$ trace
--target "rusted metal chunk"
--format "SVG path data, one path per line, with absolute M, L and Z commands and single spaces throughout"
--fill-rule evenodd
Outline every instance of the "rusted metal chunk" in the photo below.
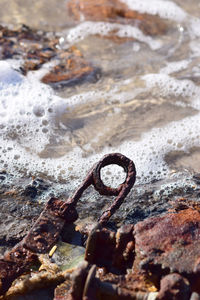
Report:
M 101 269 L 99 269 L 96 276 L 100 279 L 102 283 L 109 283 L 117 287 L 117 299 L 121 299 L 122 296 L 123 298 L 122 299 L 126 299 L 126 297 L 130 296 L 130 299 L 147 299 L 149 295 L 150 299 L 155 299 L 158 293 L 157 289 L 153 283 L 147 280 L 146 276 L 143 274 L 135 273 L 131 273 L 123 275 L 115 275 L 112 273 L 101 274 Z M 104 299 L 103 297 L 100 299 Z M 114 298 L 109 298 L 112 299 Z
M 146 34 L 153 35 L 157 35 L 164 34 L 167 30 L 167 24 L 159 17 L 155 15 L 152 15 L 131 10 L 125 3 L 120 2 L 120 0 L 101 0 L 97 1 L 89 0 L 79 0 L 75 1 L 71 0 L 68 4 L 69 11 L 73 14 L 76 19 L 80 20 L 83 14 L 86 20 L 112 22 L 124 24 L 129 24 L 137 26 Z M 115 36 L 114 31 L 110 36 Z
M 21 265 L 14 262 L 9 262 L 2 259 L 0 261 L 0 295 L 3 295 L 9 288 L 14 280 L 25 271 L 25 269 L 21 267 Z
M 0 294 L 4 294 L 10 286 L 14 280 L 24 272 L 29 270 L 30 267 L 33 263 L 38 261 L 38 257 L 36 253 L 45 253 L 49 251 L 52 246 L 57 240 L 62 229 L 65 223 L 74 221 L 77 219 L 78 215 L 74 207 L 70 204 L 55 198 L 51 198 L 48 202 L 45 208 L 36 222 L 26 237 L 9 252 L 5 253 L 4 258 L 0 262 L 0 279 L 1 281 Z
M 108 209 L 102 215 L 99 220 L 99 223 L 102 224 L 106 223 L 109 219 L 121 205 L 133 186 L 135 182 L 136 178 L 136 170 L 133 161 L 128 158 L 120 153 L 113 153 L 106 155 L 94 166 L 92 174 L 93 179 L 93 184 L 96 190 L 102 195 L 117 195 L 116 199 L 114 201 Z M 102 168 L 106 166 L 112 164 L 116 164 L 122 167 L 126 173 L 126 177 L 125 181 L 121 184 L 120 184 L 118 188 L 112 188 L 104 185 L 103 181 L 102 183 L 100 172 Z
M 99 267 L 105 267 L 109 272 L 113 272 L 118 274 L 121 273 L 126 273 L 127 268 L 131 268 L 133 263 L 134 257 L 134 246 L 133 229 L 133 225 L 126 225 L 121 228 L 116 233 L 109 230 L 100 226 L 94 228 L 89 235 L 87 242 L 85 254 L 85 258 L 89 263 L 95 264 Z
M 85 259 L 89 262 L 93 264 L 97 264 L 100 267 L 104 267 L 111 268 L 112 264 L 113 255 L 115 248 L 116 243 L 115 242 L 115 233 L 105 228 L 102 228 L 98 226 L 93 229 L 89 235 L 87 242 L 85 255 Z
M 132 267 L 135 255 L 135 244 L 133 232 L 134 228 L 134 225 L 128 224 L 130 225 L 125 225 L 118 229 L 117 233 L 116 234 L 116 248 L 113 259 L 113 265 L 118 269 L 122 271 L 120 272 L 126 273 L 127 269 L 129 268 L 131 269 Z
M 154 291 L 151 292 L 152 286 L 145 282 L 145 278 L 141 275 L 140 276 L 133 274 L 126 276 L 119 276 L 108 273 L 104 276 L 105 275 L 100 275 L 99 271 L 95 265 L 84 264 L 76 270 L 72 275 L 70 280 L 68 280 L 63 284 L 57 287 L 55 291 L 55 295 L 54 300 L 109 300 L 139 300 L 156 299 L 157 294 L 154 287 Z
M 62 284 L 55 289 L 55 295 L 54 300 L 81 300 L 82 298 L 84 288 L 88 273 L 90 269 L 90 265 L 86 262 L 83 262 L 78 268 L 74 270 L 70 277 L 72 278 L 68 279 Z
M 152 272 L 158 279 L 164 274 L 171 272 L 177 272 L 184 275 L 188 278 L 192 275 L 198 259 L 200 256 L 200 245 L 199 241 L 200 231 L 200 215 L 199 211 L 192 208 L 189 208 L 177 213 L 169 213 L 163 216 L 150 218 L 136 224 L 135 227 L 135 249 L 137 258 L 134 265 L 136 269 L 140 264 L 140 267 L 148 272 Z
M 46 206 L 38 219 L 28 234 L 22 242 L 24 247 L 36 253 L 47 253 L 55 243 L 58 238 L 63 227 L 66 222 L 74 222 L 78 217 L 76 209 L 71 205 L 65 202 L 55 198 L 51 198 L 48 202 Z
M 191 291 L 190 286 L 188 280 L 177 273 L 173 273 L 164 277 L 161 281 L 160 286 L 160 290 L 157 299 L 160 300 L 169 300 L 167 299 L 174 300 L 188 300 L 190 299 Z
M 22 266 L 28 264 L 32 263 L 33 261 L 37 260 L 37 254 L 34 253 L 23 247 L 22 242 L 19 243 L 9 251 L 7 251 L 4 255 L 4 260 L 10 262 L 18 263 L 22 265 Z
M 9 288 L 14 280 L 30 268 L 30 266 L 38 262 L 38 258 L 36 254 L 33 253 L 26 249 L 24 249 L 21 243 L 19 243 L 10 251 L 5 254 L 3 259 L 0 260 L 0 295 L 4 294 Z

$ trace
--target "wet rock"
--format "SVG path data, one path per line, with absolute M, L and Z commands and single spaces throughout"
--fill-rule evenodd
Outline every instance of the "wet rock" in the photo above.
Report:
M 50 183 L 40 178 L 35 178 L 32 183 L 32 186 L 35 186 L 37 189 L 37 191 L 39 194 L 43 192 L 48 190 L 48 189 L 51 185 Z
M 53 61 L 58 61 L 55 67 L 41 79 L 43 83 L 50 84 L 56 88 L 68 85 L 70 86 L 82 83 L 86 80 L 92 82 L 98 80 L 100 76 L 100 69 L 95 67 L 83 58 L 82 53 L 75 46 L 68 49 L 61 48 L 59 41 L 60 37 L 46 32 L 39 32 L 24 25 L 19 29 L 11 30 L 6 27 L 0 26 L 0 45 L 1 49 L 0 54 L 0 59 L 16 58 L 16 59 L 24 61 L 19 70 L 24 76 L 28 71 L 39 70 L 43 64 Z
M 0 172 L 0 182 L 5 180 L 6 178 L 6 172 L 7 171 L 3 170 L 1 171 Z
M 79 50 L 74 47 L 71 47 L 62 57 L 60 63 L 56 66 L 46 75 L 42 78 L 42 82 L 50 84 L 54 87 L 67 86 L 72 86 L 78 83 L 84 82 L 85 80 L 94 82 L 98 80 L 101 75 L 100 76 L 101 73 L 99 68 L 94 68 L 84 60 Z
M 22 195 L 29 198 L 34 199 L 38 196 L 40 196 L 40 195 L 48 190 L 50 186 L 49 182 L 47 182 L 40 178 L 35 178 L 32 182 L 25 186 L 25 187 L 21 193 L 21 195 Z
M 29 201 L 25 196 L 21 196 L 20 191 L 18 194 L 12 195 L 2 195 L 0 199 L 1 208 L 0 215 L 0 250 L 2 247 L 2 252 L 12 246 L 13 246 L 23 238 L 27 232 L 31 227 L 36 219 L 39 215 L 42 209 L 42 205 L 38 205 L 37 201 Z
M 161 183 L 152 183 L 154 184 L 148 186 L 144 186 L 144 189 L 141 190 L 138 195 L 133 195 L 132 205 L 130 206 L 128 200 L 127 203 L 128 209 L 128 213 L 125 217 L 124 215 L 125 223 L 132 224 L 136 224 L 141 221 L 149 217 L 155 216 L 159 216 L 164 213 L 166 213 L 171 206 L 170 201 L 170 200 L 174 198 L 175 194 L 175 193 L 169 198 L 168 196 L 164 195 L 164 190 L 163 192 L 160 188 Z M 125 204 L 126 206 L 126 201 Z
M 27 186 L 24 191 L 24 195 L 30 197 L 31 198 L 35 198 L 37 195 L 37 191 L 36 187 L 29 185 L 31 186 Z
M 193 175 L 193 180 L 198 184 L 200 184 L 200 173 L 197 173 Z
M 181 276 L 177 273 L 173 273 L 166 276 L 162 279 L 160 284 L 161 284 L 160 290 L 157 299 L 160 300 L 169 300 L 167 299 L 176 300 L 189 300 L 191 292 L 189 283 L 187 279 Z
M 144 34 L 153 35 L 151 36 L 163 34 L 167 31 L 167 27 L 166 23 L 157 16 L 153 15 L 139 13 L 139 12 L 131 10 L 126 4 L 121 2 L 118 0 L 103 0 L 96 2 L 92 0 L 81 0 L 75 1 L 71 0 L 73 1 L 69 1 L 68 6 L 69 11 L 74 15 L 75 19 L 81 20 L 83 14 L 86 20 L 97 21 L 113 22 L 123 24 L 130 24 L 138 27 L 142 30 Z M 115 40 L 116 37 L 114 31 L 111 35 Z

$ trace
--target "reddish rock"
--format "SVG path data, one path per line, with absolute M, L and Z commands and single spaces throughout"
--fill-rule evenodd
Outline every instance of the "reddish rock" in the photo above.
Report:
M 123 3 L 118 0 L 101 0 L 97 1 L 91 0 L 71 0 L 68 4 L 68 8 L 70 12 L 74 15 L 75 19 L 80 20 L 83 14 L 86 20 L 97 21 L 113 22 L 123 24 L 137 25 L 145 34 L 152 35 L 158 35 L 163 34 L 167 31 L 167 26 L 165 22 L 159 17 L 154 15 L 140 13 L 136 11 L 129 9 L 127 5 Z
M 44 63 L 50 62 L 55 59 L 58 61 L 57 65 L 42 78 L 42 82 L 53 85 L 55 87 L 74 85 L 78 83 L 82 83 L 85 80 L 95 81 L 99 78 L 100 72 L 99 68 L 95 68 L 92 64 L 85 60 L 81 52 L 76 47 L 72 47 L 68 49 L 62 49 L 59 47 L 59 37 L 51 35 L 51 37 L 45 32 L 40 33 L 25 26 L 23 26 L 17 30 L 11 30 L 0 25 L 0 44 L 1 50 L 0 55 L 0 59 L 17 58 L 17 59 L 21 58 L 23 62 L 20 68 L 21 72 L 26 75 L 28 71 L 39 70 Z
M 86 62 L 78 49 L 74 47 L 72 47 L 69 49 L 60 58 L 60 63 L 57 65 L 47 74 L 41 79 L 43 83 L 51 84 L 56 85 L 56 84 L 65 85 L 73 85 L 78 82 L 80 82 L 87 78 L 89 75 L 94 78 L 97 79 L 100 73 L 100 70 L 96 68 L 96 70 L 90 63 Z

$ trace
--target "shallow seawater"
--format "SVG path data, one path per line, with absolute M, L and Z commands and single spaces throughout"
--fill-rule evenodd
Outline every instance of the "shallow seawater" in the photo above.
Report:
M 37 29 L 53 31 L 60 34 L 61 47 L 69 47 L 73 45 L 80 49 L 86 59 L 101 70 L 100 79 L 94 82 L 85 82 L 80 85 L 55 90 L 39 81 L 41 70 L 31 72 L 25 77 L 18 72 L 18 62 L 14 60 L 0 61 L 0 170 L 5 170 L 14 176 L 9 182 L 15 181 L 17 186 L 17 179 L 24 178 L 31 181 L 33 177 L 40 177 L 50 182 L 51 188 L 42 194 L 41 199 L 46 200 L 50 194 L 59 195 L 71 195 L 92 165 L 98 161 L 105 153 L 120 152 L 133 160 L 137 170 L 137 178 L 135 188 L 128 197 L 128 205 L 126 205 L 125 215 L 130 214 L 132 197 L 136 193 L 140 194 L 153 183 L 158 182 L 154 189 L 169 189 L 181 186 L 193 186 L 192 175 L 199 172 L 200 158 L 200 57 L 200 3 L 194 0 L 188 6 L 188 1 L 140 0 L 123 1 L 131 8 L 143 13 L 158 14 L 167 24 L 167 33 L 156 36 L 151 36 L 143 33 L 135 26 L 105 22 L 85 21 L 74 21 L 67 11 L 67 1 L 37 1 L 33 2 L 13 0 L 9 2 L 2 0 L 0 4 L 0 17 L 1 23 L 9 26 L 23 23 Z M 123 181 L 124 174 L 118 167 L 105 170 L 103 177 L 106 183 L 114 186 Z M 86 195 L 88 207 L 93 206 L 100 197 L 91 190 Z M 109 31 L 115 31 L 118 36 L 128 39 L 121 44 L 107 38 Z M 44 66 L 42 72 L 48 71 L 48 66 Z M 30 16 L 29 7 L 31 7 L 32 19 Z M 96 205 L 101 210 L 103 205 Z

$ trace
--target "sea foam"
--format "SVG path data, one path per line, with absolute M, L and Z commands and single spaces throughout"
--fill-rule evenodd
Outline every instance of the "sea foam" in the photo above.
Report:
M 128 25 L 115 24 L 111 23 L 103 22 L 98 22 L 86 21 L 81 23 L 75 27 L 71 29 L 66 32 L 66 41 L 72 44 L 81 40 L 85 38 L 90 35 L 96 35 L 107 36 L 112 35 L 114 31 L 115 33 L 113 34 L 121 38 L 131 38 L 135 40 L 135 39 L 146 44 L 153 50 L 159 49 L 162 45 L 162 41 L 154 39 L 152 37 L 144 35 L 141 30 L 136 27 Z
M 74 190 L 87 173 L 88 169 L 105 154 L 112 152 L 120 152 L 127 156 L 135 162 L 137 171 L 137 179 L 136 184 L 148 183 L 155 179 L 167 178 L 172 170 L 165 160 L 167 154 L 174 151 L 189 152 L 192 147 L 200 147 L 199 133 L 200 129 L 200 87 L 191 80 L 176 78 L 175 72 L 187 70 L 194 59 L 198 59 L 193 68 L 198 76 L 200 72 L 198 66 L 199 46 L 198 33 L 199 21 L 176 4 L 170 1 L 153 0 L 149 1 L 123 0 L 131 9 L 160 16 L 177 23 L 177 28 L 181 29 L 181 34 L 187 31 L 189 38 L 187 56 L 174 61 L 166 59 L 162 68 L 154 73 L 151 68 L 138 77 L 131 77 L 113 84 L 108 91 L 97 86 L 86 92 L 78 92 L 74 95 L 62 97 L 58 96 L 52 88 L 39 81 L 40 75 L 48 71 L 47 64 L 42 71 L 30 72 L 26 77 L 20 74 L 17 70 L 15 61 L 0 61 L 0 168 L 5 169 L 16 176 L 37 176 L 41 174 L 58 182 L 65 182 L 67 190 Z M 63 144 L 69 140 L 68 128 L 63 120 L 70 114 L 76 119 L 76 109 L 83 105 L 91 105 L 96 101 L 102 102 L 112 109 L 113 113 L 120 115 L 121 107 L 134 101 L 143 103 L 140 97 L 142 93 L 148 96 L 174 101 L 174 109 L 181 103 L 194 109 L 194 114 L 183 118 L 178 121 L 171 122 L 160 128 L 148 129 L 139 139 L 125 140 L 115 147 L 107 145 L 97 152 L 92 151 L 86 155 L 82 148 L 77 144 L 72 144 L 70 148 L 53 156 L 48 149 L 57 145 Z M 82 40 L 88 36 L 96 34 L 107 35 L 114 30 L 118 36 L 136 38 L 140 47 L 143 42 L 152 49 L 162 53 L 163 40 L 146 36 L 137 28 L 133 26 L 100 22 L 83 22 L 75 27 L 68 30 L 63 34 L 65 46 Z M 108 170 L 105 171 L 106 182 L 115 186 L 124 179 L 124 173 L 119 171 L 117 167 L 113 169 L 116 175 Z M 101 134 L 100 127 L 94 140 L 99 138 Z M 91 140 L 83 148 L 90 149 Z M 169 40 L 169 47 L 173 47 L 174 41 Z M 151 61 L 152 50 L 149 58 L 149 68 Z M 184 98 L 188 101 L 183 103 Z
M 105 154 L 112 152 L 120 152 L 132 159 L 135 162 L 137 170 L 137 184 L 148 182 L 154 179 L 159 179 L 168 176 L 170 171 L 169 167 L 165 161 L 165 155 L 171 151 L 181 150 L 187 151 L 194 146 L 200 146 L 199 134 L 200 128 L 200 117 L 199 113 L 194 116 L 185 118 L 181 121 L 173 122 L 161 128 L 155 128 L 143 134 L 139 141 L 129 141 L 123 142 L 119 147 L 106 147 L 99 153 L 94 153 L 85 158 L 82 149 L 77 146 L 70 151 L 58 158 L 54 158 L 48 157 L 44 158 L 40 155 L 54 135 L 58 143 L 60 137 L 55 135 L 56 120 L 60 114 L 66 113 L 68 109 L 72 109 L 81 104 L 81 101 L 86 101 L 84 95 L 74 96 L 68 99 L 58 97 L 52 89 L 36 80 L 33 76 L 24 77 L 17 72 L 7 63 L 2 65 L 7 80 L 0 92 L 0 109 L 3 116 L 0 122 L 1 130 L 2 134 L 0 138 L 1 143 L 0 150 L 0 160 L 2 168 L 6 168 L 10 172 L 17 175 L 26 173 L 28 176 L 42 174 L 49 176 L 55 181 L 64 180 L 71 183 L 67 184 L 69 190 L 73 190 L 86 174 L 89 168 Z M 194 92 L 198 92 L 197 88 L 188 81 L 183 81 L 181 86 L 179 81 L 171 81 L 168 75 L 147 75 L 142 77 L 146 82 L 147 88 L 149 88 L 154 84 L 160 84 L 162 91 L 166 85 L 166 94 L 169 93 L 169 86 L 173 85 L 172 89 L 177 94 L 183 94 L 183 86 L 186 86 L 185 96 L 191 96 Z M 123 172 L 117 171 L 117 176 L 111 175 L 108 181 L 114 185 L 123 180 Z M 92 102 L 92 92 L 85 95 L 90 96 Z M 73 107 L 69 106 L 73 103 Z

